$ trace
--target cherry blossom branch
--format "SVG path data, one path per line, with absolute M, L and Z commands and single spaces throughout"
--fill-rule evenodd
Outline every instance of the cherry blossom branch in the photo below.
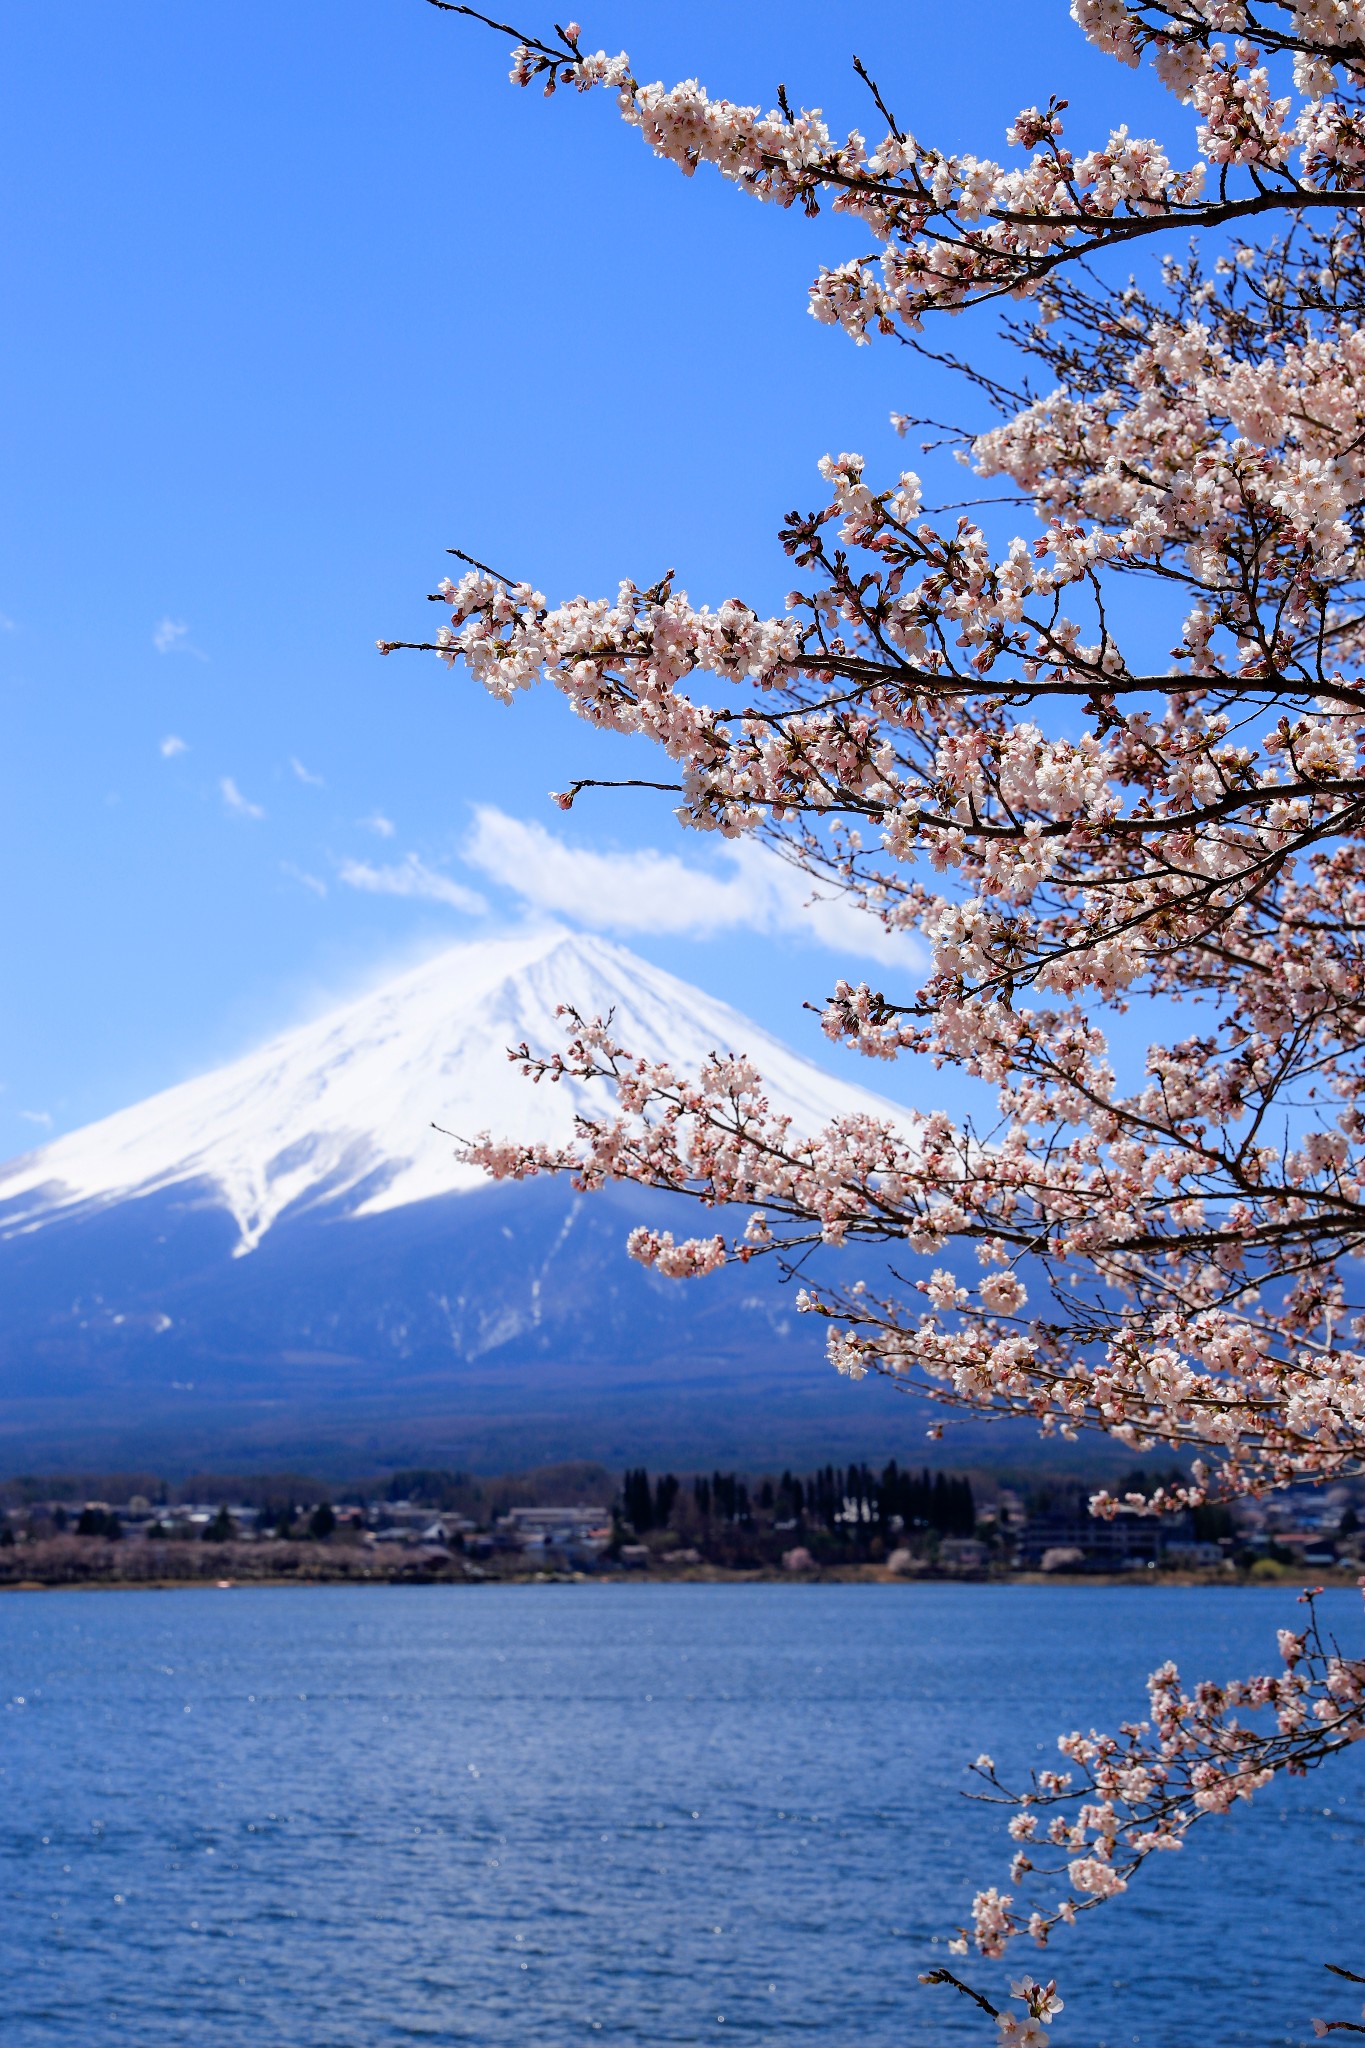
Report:
M 1015 1809 L 1008 1830 L 1016 1845 L 1007 1892 L 992 1885 L 973 1898 L 971 1927 L 960 1928 L 950 1947 L 961 1955 L 973 1945 L 983 1957 L 998 1959 L 1022 1933 L 1044 1947 L 1055 1929 L 1123 1892 L 1151 1855 L 1179 1851 L 1194 1825 L 1249 1801 L 1280 1775 L 1301 1776 L 1365 1736 L 1365 1659 L 1348 1659 L 1324 1636 L 1312 1593 L 1302 1596 L 1310 1612 L 1304 1629 L 1279 1631 L 1281 1672 L 1220 1684 L 1205 1681 L 1185 1693 L 1174 1665 L 1165 1663 L 1149 1678 L 1149 1719 L 1123 1724 L 1118 1735 L 1072 1732 L 1057 1743 L 1069 1769 L 1032 1771 L 1027 1789 L 1012 1792 L 1001 1781 L 994 1760 L 983 1754 L 972 1768 L 989 1789 L 983 1797 Z M 1270 1728 L 1247 1725 L 1241 1712 L 1272 1717 Z M 1352 2025 L 1314 2021 L 1318 2034 Z M 1020 1889 L 1030 1898 L 1042 1892 L 1042 1902 L 1020 1904 Z
M 625 54 L 583 53 L 579 24 L 567 23 L 557 46 L 522 35 L 512 56 L 515 83 L 613 89 L 626 121 L 639 128 L 654 150 L 691 176 L 703 161 L 759 198 L 816 214 L 823 194 L 835 210 L 873 231 L 882 249 L 822 273 L 812 290 L 811 311 L 865 341 L 870 331 L 916 330 L 925 313 L 1035 292 L 1061 267 L 1180 228 L 1214 229 L 1273 213 L 1337 209 L 1363 203 L 1352 176 L 1365 165 L 1357 39 L 1317 33 L 1305 12 L 1286 31 L 1239 7 L 1241 38 L 1230 56 L 1206 17 L 1080 0 L 1077 15 L 1090 39 L 1131 64 L 1150 48 L 1163 79 L 1199 117 L 1196 162 L 1177 172 L 1158 143 L 1115 131 L 1106 147 L 1077 157 L 1062 144 L 1064 100 L 1024 109 L 1008 132 L 1010 145 L 1033 153 L 1022 171 L 925 147 L 898 126 L 865 66 L 853 60 L 888 130 L 873 149 L 856 129 L 838 144 L 817 112 L 793 111 L 783 90 L 772 112 L 711 98 L 695 80 L 668 89 L 638 82 Z M 1274 99 L 1261 56 L 1294 52 L 1296 96 Z M 473 9 L 432 1 L 513 35 L 519 33 Z M 1252 189 L 1233 192 L 1235 175 Z
M 1361 1360 L 1337 1335 L 1345 1309 L 1334 1263 L 1342 1248 L 1365 1242 L 1365 1214 L 1350 1229 L 1331 1205 L 1349 1200 L 1330 1175 L 1316 1190 L 1296 1166 L 1289 1181 L 1259 1184 L 1247 1163 L 1254 1146 L 1231 1158 L 1184 1140 L 1202 1178 L 1228 1173 L 1223 1220 L 1192 1228 L 1192 1195 L 1168 1159 L 1174 1194 L 1125 1185 L 1124 1129 L 1146 1136 L 1174 1076 L 1164 1075 L 1145 1109 L 1114 1102 L 1116 1158 L 1051 1137 L 1029 1147 L 1016 1127 L 1005 1145 L 983 1143 L 942 1116 L 916 1119 L 906 1132 L 868 1118 L 847 1118 L 810 1139 L 770 1112 L 749 1064 L 718 1053 L 693 1082 L 624 1053 L 606 1024 L 565 1011 L 572 1040 L 564 1054 L 538 1055 L 523 1045 L 511 1055 L 533 1080 L 603 1082 L 618 1096 L 617 1117 L 577 1117 L 577 1142 L 567 1147 L 509 1145 L 483 1136 L 462 1155 L 500 1178 L 567 1172 L 582 1189 L 622 1179 L 752 1213 L 742 1233 L 684 1239 L 642 1228 L 630 1237 L 632 1255 L 673 1278 L 701 1276 L 731 1261 L 772 1255 L 791 1268 L 814 1246 L 886 1245 L 931 1254 L 952 1238 L 975 1241 L 986 1275 L 975 1290 L 940 1268 L 901 1295 L 807 1279 L 797 1305 L 828 1320 L 830 1362 L 853 1379 L 872 1371 L 949 1407 L 1030 1417 L 1046 1431 L 1100 1430 L 1141 1451 L 1161 1442 L 1199 1454 L 1189 1484 L 1142 1505 L 1165 1512 L 1308 1476 L 1345 1476 L 1365 1466 Z M 1052 1294 L 1052 1312 L 1024 1315 L 1030 1293 L 1019 1259 L 1036 1260 Z M 1081 1070 L 1053 1048 L 1054 1076 L 1071 1088 Z M 1066 1284 L 1079 1263 L 1100 1283 L 1094 1296 Z M 1098 1513 L 1120 1505 L 1097 1495 Z

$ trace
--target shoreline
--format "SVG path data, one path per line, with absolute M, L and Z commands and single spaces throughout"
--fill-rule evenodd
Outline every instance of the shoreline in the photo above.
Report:
M 85 1576 L 29 1577 L 0 1581 L 0 1596 L 12 1593 L 100 1591 L 131 1592 L 351 1589 L 383 1590 L 439 1586 L 477 1591 L 486 1588 L 558 1585 L 641 1586 L 782 1584 L 792 1586 L 1006 1587 L 1123 1590 L 1127 1591 L 1220 1589 L 1281 1593 L 1310 1586 L 1317 1590 L 1359 1590 L 1364 1580 L 1358 1570 L 1325 1571 L 1274 1578 L 1194 1572 L 1148 1573 L 894 1573 L 870 1564 L 796 1573 L 779 1570 L 729 1571 L 719 1568 L 658 1572 L 634 1570 L 483 1573 L 476 1577 L 455 1569 L 393 1572 L 304 1572 L 251 1575 L 174 1575 L 135 1577 L 111 1573 Z

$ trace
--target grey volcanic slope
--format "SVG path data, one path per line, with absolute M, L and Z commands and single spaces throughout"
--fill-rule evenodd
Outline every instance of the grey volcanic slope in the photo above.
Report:
M 248 1258 L 233 1258 L 233 1230 L 221 1210 L 158 1194 L 0 1246 L 0 1282 L 6 1306 L 0 1349 L 0 1471 L 55 1466 L 298 1466 L 344 1471 L 433 1461 L 486 1471 L 583 1455 L 614 1463 L 763 1465 L 893 1450 L 919 1457 L 928 1415 L 881 1382 L 848 1383 L 825 1363 L 820 1325 L 795 1313 L 793 1295 L 771 1268 L 734 1269 L 690 1285 L 658 1279 L 624 1255 L 626 1229 L 641 1218 L 687 1226 L 667 1202 L 626 1189 L 579 1196 L 557 1183 L 442 1197 L 365 1219 L 283 1221 Z

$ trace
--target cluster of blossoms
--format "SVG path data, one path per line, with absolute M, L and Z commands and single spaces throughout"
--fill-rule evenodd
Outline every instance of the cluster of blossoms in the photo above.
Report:
M 569 1013 L 570 1043 L 549 1055 L 521 1045 L 513 1055 L 533 1079 L 607 1082 L 615 1097 L 615 1114 L 579 1118 L 576 1140 L 562 1148 L 479 1138 L 465 1156 L 500 1179 L 566 1172 L 585 1190 L 617 1180 L 693 1195 L 715 1210 L 750 1209 L 743 1231 L 685 1239 L 643 1228 L 631 1235 L 631 1254 L 671 1278 L 706 1274 L 731 1261 L 775 1254 L 792 1264 L 813 1246 L 888 1246 L 934 1258 L 954 1239 L 974 1240 L 981 1276 L 974 1286 L 934 1264 L 912 1294 L 806 1280 L 797 1305 L 830 1321 L 830 1360 L 855 1380 L 875 1371 L 952 1407 L 1023 1417 L 1068 1437 L 1096 1428 L 1140 1451 L 1165 1443 L 1194 1455 L 1187 1483 L 1143 1497 L 1094 1496 L 1094 1511 L 1159 1513 L 1306 1476 L 1358 1471 L 1365 1434 L 1365 1379 L 1357 1352 L 1330 1340 L 1342 1290 L 1312 1271 L 1323 1202 L 1304 1201 L 1296 1238 L 1280 1201 L 1249 1202 L 1231 1223 L 1196 1227 L 1202 1162 L 1197 1145 L 1186 1184 L 1161 1148 L 1135 1134 L 1170 1113 L 1171 1096 L 1196 1084 L 1204 1114 L 1216 1081 L 1171 1060 L 1139 1098 L 1114 1109 L 1119 1132 L 1109 1146 L 1057 1143 L 1056 1125 L 1081 1110 L 1053 1099 L 1044 1120 L 1048 1152 L 1023 1119 L 987 1145 L 937 1112 L 906 1128 L 868 1116 L 848 1116 L 810 1137 L 770 1110 L 758 1072 L 742 1058 L 715 1057 L 694 1077 L 631 1056 L 600 1022 Z M 1295 1263 L 1310 1268 L 1272 1306 L 1258 1303 L 1244 1269 L 1258 1260 L 1252 1218 L 1259 1215 L 1282 1279 Z M 1048 1047 L 1063 1090 L 1095 1070 L 1096 1050 L 1075 1026 Z M 1111 1291 L 1081 1301 L 1048 1281 L 1078 1267 L 1103 1277 Z M 1307 1186 L 1319 1149 L 1306 1143 L 1297 1173 Z
M 1175 1665 L 1166 1663 L 1149 1680 L 1149 1719 L 1124 1725 L 1118 1735 L 1073 1732 L 1058 1739 L 1067 1769 L 1034 1771 L 1027 1789 L 1012 1792 L 1002 1783 L 992 1758 L 983 1755 L 973 1767 L 993 1798 L 1014 1808 L 1008 1831 L 1016 1845 L 1007 1892 L 991 1886 L 973 1899 L 971 1930 L 962 1928 L 951 1947 L 961 1955 L 973 1944 L 986 1957 L 1001 1957 L 1011 1941 L 1025 1934 L 1044 1947 L 1054 1929 L 1126 1889 L 1135 1871 L 1153 1854 L 1177 1851 L 1197 1821 L 1250 1800 L 1282 1773 L 1300 1775 L 1365 1736 L 1365 1659 L 1346 1659 L 1322 1634 L 1311 1596 L 1305 1596 L 1310 1611 L 1306 1628 L 1279 1630 L 1279 1671 L 1224 1683 L 1202 1682 L 1186 1693 Z
M 824 457 L 820 504 L 789 516 L 780 539 L 801 580 L 781 612 L 694 604 L 673 578 L 558 604 L 475 563 L 432 594 L 448 616 L 426 646 L 504 700 L 547 680 L 589 725 L 654 741 L 687 828 L 767 837 L 808 873 L 931 950 L 925 982 L 909 1001 L 842 980 L 823 1006 L 827 1035 L 881 1061 L 917 1053 L 993 1088 L 999 1115 L 985 1132 L 938 1112 L 902 1126 L 851 1116 L 810 1137 L 772 1113 L 757 1072 L 731 1049 L 690 1077 L 633 1057 L 602 1022 L 569 1014 L 567 1048 L 515 1051 L 533 1078 L 599 1080 L 616 1100 L 559 1149 L 477 1140 L 468 1154 L 497 1176 L 570 1172 L 584 1188 L 622 1179 L 694 1196 L 728 1226 L 691 1239 L 637 1230 L 632 1254 L 679 1279 L 763 1256 L 803 1266 L 802 1308 L 828 1320 L 831 1362 L 854 1380 L 875 1372 L 948 1406 L 1180 1452 L 1188 1473 L 1150 1499 L 1095 1497 L 1095 1512 L 1161 1512 L 1365 1469 L 1365 1303 L 1350 1294 L 1365 1237 L 1365 251 L 1365 0 L 1074 0 L 1083 33 L 1125 64 L 1150 59 L 1195 118 L 1195 159 L 1183 169 L 1123 129 L 1083 157 L 1062 146 L 1061 102 L 1025 112 L 1010 133 L 1023 167 L 937 153 L 889 124 L 883 142 L 834 141 L 817 114 L 733 106 L 696 85 L 640 85 L 626 58 L 584 54 L 577 26 L 516 51 L 515 79 L 615 91 L 626 120 L 688 175 L 705 163 L 764 199 L 852 216 L 878 247 L 817 281 L 813 310 L 861 338 L 1000 295 L 1030 300 L 1009 330 L 1048 384 L 1014 391 L 961 365 L 994 414 L 958 453 L 1034 509 L 1035 530 L 1000 547 L 973 518 L 931 516 L 914 470 L 878 479 L 856 452 Z M 1360 1734 L 1364 1667 L 1326 1652 L 1313 1629 L 1285 1640 L 1283 1674 L 1184 1694 L 1173 1671 L 1156 1674 L 1150 1725 L 1066 1742 L 1070 1774 L 1040 1777 L 1018 1803 L 1014 1890 L 979 1895 L 974 1939 L 988 1957 L 1122 1890 L 1142 1861 L 1286 1771 L 1317 1763 Z M 1152 999 L 1193 1004 L 1196 1026 L 1125 1075 L 1105 1018 Z M 1152 284 L 1108 283 L 1088 258 L 1178 229 L 1181 247 Z M 815 1247 L 864 1248 L 875 1272 L 922 1260 L 913 1285 L 834 1284 Z M 1004 2038 L 1037 2042 L 1054 1992 L 1033 1985 L 1024 2017 L 1000 2016 Z M 1158 606 L 1167 607 L 1168 661 L 1143 652 Z M 1143 625 L 1116 627 L 1119 596 L 1147 595 Z M 1024 1880 L 1054 1887 L 1044 1904 L 1015 1908 Z M 1275 230 L 1259 248 L 1234 237 L 1261 215 Z M 1221 230 L 1208 259 L 1187 246 L 1198 228 Z M 1273 1717 L 1269 1734 L 1237 1722 L 1248 1708 Z
M 614 91 L 624 117 L 660 156 L 690 176 L 705 163 L 759 198 L 814 213 L 824 204 L 870 233 L 876 248 L 822 273 L 812 288 L 811 311 L 863 341 L 872 331 L 917 330 L 926 312 L 1034 291 L 1062 262 L 1178 227 L 1217 225 L 1260 214 L 1269 203 L 1334 204 L 1359 188 L 1365 159 L 1365 40 L 1356 4 L 1221 4 L 1221 0 L 1129 5 L 1126 0 L 1073 0 L 1072 13 L 1090 42 L 1129 65 L 1150 50 L 1161 81 L 1197 115 L 1194 160 L 1177 169 L 1159 143 L 1117 128 L 1102 145 L 1076 156 L 1062 141 L 1064 101 L 1022 110 L 1006 138 L 1028 161 L 1012 167 L 989 158 L 945 153 L 898 128 L 871 79 L 868 83 L 888 130 L 873 144 L 856 129 L 837 141 L 817 110 L 793 110 L 784 94 L 772 111 L 712 97 L 695 78 L 668 87 L 636 79 L 626 53 L 584 52 L 577 22 L 554 44 L 529 39 L 513 53 L 513 81 Z M 1292 91 L 1276 93 L 1266 63 L 1285 52 L 1293 55 Z
M 1045 2030 L 1066 2004 L 1058 1994 L 1055 1979 L 1043 1984 L 1027 1976 L 1010 1983 L 1010 1994 L 1024 2006 L 1023 2014 L 998 2009 L 982 1994 L 965 1985 L 947 1968 L 921 1975 L 920 1982 L 926 1984 L 947 1983 L 964 1993 L 998 2022 L 997 2048 L 1047 2048 L 1049 2037 Z

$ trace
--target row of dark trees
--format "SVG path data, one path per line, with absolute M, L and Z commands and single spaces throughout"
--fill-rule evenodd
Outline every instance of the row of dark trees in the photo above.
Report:
M 774 1503 L 780 1517 L 784 1510 L 834 1530 L 838 1525 L 886 1528 L 897 1518 L 905 1529 L 932 1530 L 942 1535 L 972 1535 L 976 1524 L 976 1507 L 969 1478 L 925 1469 L 918 1473 L 900 1468 L 894 1458 L 877 1475 L 865 1464 L 824 1468 L 803 1479 L 784 1472 Z
M 99 1537 L 109 1540 L 117 1540 L 123 1536 L 123 1526 L 119 1516 L 116 1512 L 88 1506 L 83 1509 L 73 1524 L 65 1509 L 58 1506 L 51 1516 L 51 1529 L 60 1535 L 70 1528 L 80 1537 Z M 0 1547 L 12 1547 L 16 1539 L 8 1517 L 0 1516 Z M 34 1525 L 30 1521 L 30 1534 L 34 1533 Z
M 320 1502 L 303 1520 L 292 1504 L 261 1511 L 258 1527 L 271 1529 L 277 1537 L 294 1538 L 305 1535 L 315 1540 L 325 1540 L 337 1528 L 337 1518 L 331 1504 Z M 87 1504 L 73 1524 L 76 1536 L 117 1540 L 124 1534 L 123 1525 L 117 1512 Z M 202 1541 L 217 1543 L 232 1541 L 237 1535 L 237 1527 L 226 1506 L 220 1505 L 216 1515 L 201 1531 Z M 172 1528 L 158 1519 L 149 1524 L 147 1534 L 152 1539 L 166 1538 Z M 57 1507 L 52 1518 L 53 1527 L 60 1533 L 72 1525 L 64 1509 Z M 13 1543 L 13 1536 L 6 1523 L 4 1533 Z
M 753 1498 L 747 1483 L 736 1474 L 718 1472 L 693 1478 L 691 1492 L 697 1517 L 704 1523 L 720 1522 L 751 1527 L 756 1513 L 777 1522 L 818 1525 L 829 1531 L 886 1532 L 897 1519 L 905 1530 L 933 1531 L 941 1535 L 972 1535 L 976 1522 L 975 1503 L 969 1478 L 940 1472 L 902 1470 L 893 1459 L 877 1475 L 866 1464 L 828 1465 L 803 1478 L 785 1470 L 779 1480 L 764 1479 Z M 653 1482 L 643 1466 L 625 1472 L 620 1499 L 620 1515 L 639 1535 L 669 1527 L 682 1488 L 677 1476 L 662 1473 Z
M 621 1515 L 639 1533 L 646 1533 L 655 1528 L 667 1528 L 680 1490 L 680 1481 L 673 1474 L 660 1475 L 652 1487 L 648 1471 L 644 1467 L 625 1472 L 621 1494 Z

